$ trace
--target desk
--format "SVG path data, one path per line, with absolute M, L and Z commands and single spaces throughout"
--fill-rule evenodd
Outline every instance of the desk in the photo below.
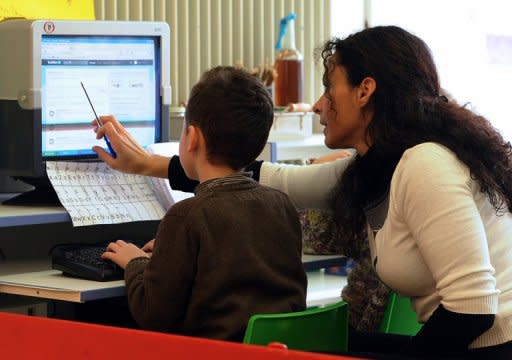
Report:
M 345 256 L 337 255 L 314 255 L 302 254 L 302 262 L 304 266 L 304 271 L 311 271 L 318 270 L 324 268 L 330 267 L 345 266 L 347 258 Z
M 73 302 L 77 303 L 121 296 L 125 295 L 124 280 L 101 282 L 78 279 L 63 276 L 60 271 L 52 270 L 49 260 L 39 260 L 26 262 L 20 261 L 2 265 L 0 272 L 0 293 L 4 293 L 18 295 Z M 315 306 L 329 304 L 339 301 L 341 292 L 346 283 L 346 278 L 342 276 L 325 274 L 322 270 L 308 271 L 307 306 Z M 311 260 L 312 255 L 308 255 Z
M 11 294 L 78 303 L 120 296 L 125 294 L 123 281 L 108 282 L 104 283 L 64 277 L 59 271 L 51 270 L 51 264 L 47 252 L 56 243 L 61 243 L 69 239 L 75 242 L 85 242 L 106 241 L 116 238 L 150 239 L 156 232 L 158 222 L 133 223 L 76 228 L 72 227 L 68 213 L 61 207 L 45 207 L 11 206 L 0 205 L 0 247 L 7 260 L 2 261 L 0 252 L 0 293 Z M 314 306 L 339 301 L 341 290 L 346 281 L 344 277 L 328 275 L 319 270 L 308 272 L 308 284 L 307 305 Z M 345 260 L 338 256 L 325 256 L 305 255 L 303 259 L 306 271 L 325 266 L 341 265 Z M 3 194 L 4 199 L 10 196 Z

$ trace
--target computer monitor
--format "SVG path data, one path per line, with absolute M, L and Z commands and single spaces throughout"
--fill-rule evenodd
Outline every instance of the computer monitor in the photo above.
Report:
M 0 174 L 22 179 L 39 189 L 52 190 L 46 176 L 46 162 L 60 160 L 91 161 L 97 157 L 91 149 L 93 145 L 105 146 L 105 141 L 96 140 L 91 123 L 95 117 L 82 88 L 81 81 L 85 86 L 96 111 L 100 115 L 112 114 L 122 123 L 136 140 L 143 146 L 168 140 L 169 112 L 171 101 L 170 70 L 170 30 L 166 22 L 34 20 L 17 19 L 0 22 L 0 47 L 3 51 L 0 57 Z

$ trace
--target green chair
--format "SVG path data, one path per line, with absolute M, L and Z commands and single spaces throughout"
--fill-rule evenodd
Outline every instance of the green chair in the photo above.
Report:
M 380 332 L 404 335 L 415 335 L 421 328 L 423 324 L 418 323 L 416 314 L 412 309 L 410 299 L 406 297 L 403 297 L 394 292 L 391 292 L 383 319 L 380 326 Z
M 251 317 L 248 323 L 243 342 L 251 344 L 267 345 L 272 342 L 277 342 L 285 344 L 290 349 L 315 352 L 336 353 L 347 351 L 348 345 L 348 305 L 343 300 L 335 304 L 305 310 L 298 312 L 271 314 L 258 314 Z

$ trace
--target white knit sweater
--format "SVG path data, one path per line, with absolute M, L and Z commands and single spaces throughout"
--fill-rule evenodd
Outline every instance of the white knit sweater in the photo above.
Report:
M 495 345 L 512 340 L 512 216 L 508 211 L 498 217 L 486 195 L 480 192 L 478 184 L 471 178 L 468 168 L 447 148 L 435 143 L 424 143 L 407 150 L 398 164 L 391 181 L 388 215 L 381 230 L 374 237 L 370 235 L 370 246 L 373 258 L 377 257 L 376 270 L 383 281 L 399 293 L 412 298 L 413 306 L 421 323 L 426 321 L 441 302 L 448 311 L 471 314 L 496 314 L 494 326 L 471 343 L 471 348 Z M 286 192 L 299 207 L 327 208 L 326 200 L 339 177 L 351 159 L 341 159 L 332 163 L 303 167 L 264 163 L 260 175 L 260 183 L 274 187 Z

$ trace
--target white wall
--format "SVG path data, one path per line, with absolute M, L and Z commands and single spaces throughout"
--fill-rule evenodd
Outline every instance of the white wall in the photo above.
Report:
M 199 78 L 201 73 L 211 67 L 218 65 L 234 65 L 239 62 L 249 69 L 266 62 L 273 64 L 275 52 L 274 48 L 279 20 L 291 11 L 296 12 L 297 16 L 295 32 L 297 48 L 304 54 L 305 79 L 304 84 L 304 101 L 312 103 L 322 93 L 321 70 L 315 65 L 312 51 L 330 36 L 330 21 L 329 12 L 332 0 L 95 0 L 95 11 L 97 20 L 128 20 L 167 21 L 171 28 L 171 83 L 173 87 L 173 104 L 178 105 L 187 98 L 190 88 Z

